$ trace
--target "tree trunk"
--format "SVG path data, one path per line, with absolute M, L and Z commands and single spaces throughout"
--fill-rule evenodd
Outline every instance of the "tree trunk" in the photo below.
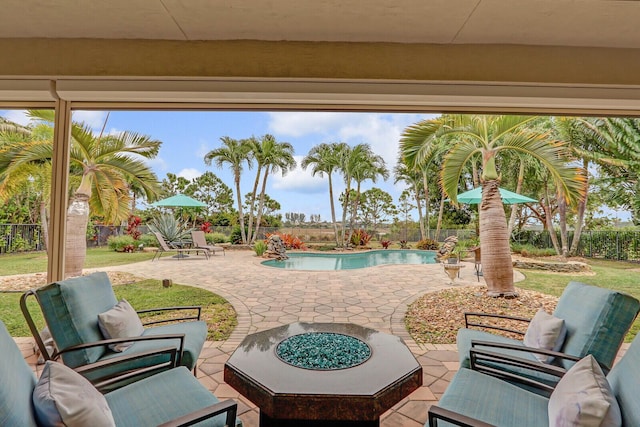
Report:
M 517 210 L 521 208 L 518 205 L 514 204 L 511 205 L 509 222 L 508 223 L 508 236 L 510 237 L 512 233 L 515 222 Z M 521 158 L 520 163 L 519 170 L 516 188 L 516 193 L 520 194 L 522 190 L 522 186 L 523 184 L 525 167 L 524 166 L 524 162 Z
M 585 188 L 587 189 L 585 192 L 584 198 L 578 202 L 577 211 L 576 222 L 573 239 L 569 251 L 569 255 L 574 256 L 577 252 L 581 236 L 586 208 L 587 204 L 588 192 L 588 174 L 586 174 Z M 583 167 L 586 172 L 589 166 L 589 162 L 585 160 L 583 163 Z
M 439 241 L 440 234 L 443 216 L 444 207 L 445 199 L 445 195 L 444 191 L 442 191 L 441 196 L 438 219 L 437 223 L 435 239 L 437 241 Z
M 430 239 L 430 196 L 428 186 L 428 181 L 426 171 L 422 171 L 423 179 L 423 183 L 425 198 L 424 196 L 425 204 L 425 213 L 426 233 L 426 237 Z
M 557 236 L 553 227 L 552 216 L 553 216 L 552 209 L 549 203 L 548 196 L 544 198 L 541 204 L 544 212 L 544 224 L 545 228 L 549 233 L 551 241 L 557 254 L 561 256 L 561 249 L 558 241 Z
M 354 231 L 355 219 L 357 215 L 357 212 L 360 196 L 361 183 L 359 181 L 357 184 L 356 195 L 353 202 L 352 207 L 351 214 L 349 231 L 345 242 L 350 242 Z
M 70 201 L 67 213 L 67 228 L 65 244 L 66 255 L 65 258 L 65 278 L 79 276 L 82 274 L 85 258 L 86 260 L 86 236 L 89 214 L 89 206 L 88 202 L 89 198 L 87 194 L 76 192 Z
M 249 222 L 248 226 L 247 237 L 248 241 L 252 243 L 255 239 L 256 236 L 253 234 L 253 230 L 254 208 L 257 191 L 257 187 L 258 187 L 261 170 L 261 166 L 258 164 L 256 176 L 254 183 L 253 189 L 251 195 L 249 206 L 250 213 L 249 214 Z
M 49 236 L 48 221 L 48 217 L 46 208 L 46 204 L 43 199 L 40 203 L 40 219 L 43 238 L 46 253 L 49 255 Z
M 339 240 L 337 224 L 336 219 L 334 199 L 333 192 L 331 172 L 328 172 L 329 184 L 329 188 L 330 204 L 332 220 L 334 231 L 336 243 L 337 246 L 341 246 L 339 244 Z
M 480 225 L 480 242 L 482 257 L 482 265 L 484 278 L 486 282 L 489 296 L 497 296 L 512 297 L 517 296 L 514 286 L 513 277 L 513 269 L 509 239 L 507 232 L 507 222 L 502 200 L 499 191 L 499 180 L 487 180 L 482 185 L 482 200 L 479 207 Z
M 346 226 L 346 221 L 347 213 L 349 206 L 351 189 L 350 188 L 350 179 L 348 184 L 345 190 L 345 195 L 342 206 L 343 210 L 342 214 L 341 235 L 341 241 L 339 245 L 341 247 L 345 247 L 345 242 L 346 234 L 345 236 Z
M 262 186 L 260 194 L 258 210 L 257 210 L 255 230 L 251 238 L 250 243 L 254 243 L 257 238 L 261 221 L 262 216 L 262 212 L 264 205 L 264 201 L 266 189 L 267 179 L 269 172 L 269 168 L 268 164 L 265 168 Z M 248 234 L 251 235 L 251 233 Z
M 556 197 L 557 198 L 559 219 L 559 223 L 561 243 L 561 256 L 566 257 L 568 253 L 568 238 L 567 234 L 566 211 L 567 209 L 566 200 L 563 194 L 559 190 Z
M 239 223 L 241 230 L 241 236 L 243 244 L 247 244 L 247 237 L 245 229 L 244 218 L 242 207 L 241 197 L 240 182 L 240 172 L 235 170 L 235 183 L 237 198 L 238 209 L 239 215 Z
M 425 227 L 423 219 L 423 214 L 421 200 L 419 190 L 415 184 L 414 182 L 414 188 L 416 204 L 418 212 L 418 217 L 420 229 L 421 237 L 422 241 L 426 238 L 425 231 Z

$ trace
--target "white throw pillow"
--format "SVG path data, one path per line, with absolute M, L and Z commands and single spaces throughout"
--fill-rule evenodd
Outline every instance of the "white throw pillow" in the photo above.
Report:
M 560 350 L 566 336 L 566 328 L 564 324 L 564 320 L 556 317 L 545 312 L 541 307 L 531 320 L 525 335 L 523 342 L 525 346 L 529 347 L 556 351 Z M 553 358 L 540 354 L 534 354 L 537 359 L 544 363 L 549 363 Z
M 38 423 L 42 426 L 62 426 L 73 427 L 78 426 L 107 427 L 115 426 L 114 418 L 105 398 L 89 381 L 78 373 L 60 363 L 47 361 L 45 365 L 41 376 L 33 391 L 32 398 Z
M 98 315 L 98 321 L 99 327 L 104 337 L 108 339 L 135 337 L 142 335 L 145 330 L 138 315 L 131 305 L 125 299 L 121 299 L 112 309 Z M 108 346 L 113 350 L 120 352 L 124 351 L 134 343 L 126 342 Z
M 552 393 L 548 404 L 549 426 L 556 427 L 571 427 L 575 426 L 586 427 L 620 427 L 622 423 L 620 408 L 606 379 L 599 365 L 592 355 L 588 355 L 573 366 L 561 379 Z

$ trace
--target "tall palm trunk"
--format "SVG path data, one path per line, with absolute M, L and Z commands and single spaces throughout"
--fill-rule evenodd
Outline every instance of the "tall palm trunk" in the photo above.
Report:
M 420 229 L 421 239 L 425 239 L 425 225 L 423 219 L 423 215 L 421 199 L 420 194 L 418 187 L 417 187 L 414 182 L 414 188 L 416 204 L 418 212 L 418 218 Z
M 444 208 L 445 198 L 446 200 L 446 195 L 444 191 L 442 191 L 441 196 L 439 208 L 439 211 L 437 223 L 435 235 L 435 240 L 439 242 L 441 228 L 442 224 Z
M 250 212 L 249 213 L 249 221 L 247 234 L 247 238 L 252 244 L 255 240 L 256 236 L 254 235 L 252 230 L 254 221 L 254 211 L 257 189 L 259 184 L 259 180 L 261 172 L 261 165 L 258 164 L 257 171 L 251 196 L 249 207 Z M 256 224 L 256 231 L 258 227 Z M 259 219 L 257 222 L 259 223 Z M 257 236 L 257 230 L 256 232 Z
M 426 233 L 426 237 L 430 239 L 430 197 L 428 185 L 428 180 L 426 171 L 422 171 L 423 180 L 425 207 L 425 213 Z
M 49 239 L 48 218 L 45 200 L 41 200 L 40 205 L 40 217 L 41 227 L 46 254 L 49 255 Z
M 569 255 L 575 255 L 577 252 L 581 236 L 584 221 L 584 217 L 586 210 L 588 196 L 588 192 L 586 190 L 584 197 L 578 201 L 576 222 L 573 239 L 569 251 Z M 585 171 L 588 170 L 589 162 L 585 160 L 583 163 L 583 167 Z M 589 189 L 588 188 L 588 175 L 586 174 L 585 188 Z
M 345 191 L 345 196 L 342 205 L 343 210 L 342 213 L 341 236 L 340 235 L 341 241 L 339 245 L 340 247 L 344 247 L 346 242 L 346 220 L 350 201 L 351 191 L 350 184 L 350 180 Z
M 340 246 L 339 241 L 339 237 L 337 223 L 336 218 L 334 198 L 333 192 L 332 179 L 331 172 L 328 172 L 329 188 L 330 204 L 332 220 L 334 231 L 337 246 Z
M 239 223 L 241 230 L 241 236 L 243 244 L 247 244 L 247 235 L 245 230 L 244 217 L 242 206 L 240 184 L 240 172 L 241 171 L 237 170 L 233 172 L 235 176 L 234 178 L 236 190 L 236 194 L 239 216 Z
M 86 257 L 86 233 L 89 215 L 89 195 L 77 191 L 70 201 L 67 213 L 67 228 L 65 244 L 66 255 L 65 258 L 65 277 L 73 277 L 81 275 Z
M 487 284 L 488 296 L 518 296 L 513 290 L 513 268 L 507 230 L 507 221 L 501 197 L 499 191 L 499 180 L 488 180 L 482 183 L 482 200 L 479 207 L 481 247 L 484 278 Z
M 566 200 L 563 194 L 559 190 L 556 197 L 558 205 L 559 223 L 561 243 L 561 256 L 566 257 L 568 253 L 568 241 L 567 230 L 566 215 L 567 207 Z
M 266 189 L 267 180 L 269 172 L 269 167 L 268 164 L 265 168 L 261 191 L 260 193 L 258 210 L 256 217 L 256 223 L 255 230 L 253 234 L 249 233 L 248 234 L 251 238 L 250 242 L 254 243 L 257 238 L 260 226 L 264 204 Z
M 523 160 L 521 158 L 519 169 L 516 188 L 516 193 L 520 194 L 522 190 L 522 187 L 524 179 L 525 165 Z M 511 205 L 509 222 L 508 223 L 508 236 L 512 236 L 511 235 L 515 224 L 516 214 L 519 208 L 516 204 Z

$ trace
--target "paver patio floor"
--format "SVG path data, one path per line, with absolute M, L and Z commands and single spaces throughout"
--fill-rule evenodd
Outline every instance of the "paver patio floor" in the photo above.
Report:
M 158 260 L 101 269 L 130 272 L 143 277 L 159 279 L 171 279 L 176 283 L 195 286 L 210 290 L 226 298 L 234 307 L 238 315 L 238 324 L 229 339 L 223 342 L 206 342 L 201 356 L 198 373 L 199 380 L 220 398 L 233 398 L 239 402 L 239 415 L 246 427 L 258 427 L 258 408 L 223 381 L 223 365 L 247 334 L 295 322 L 348 322 L 390 333 L 401 337 L 423 367 L 424 385 L 383 415 L 381 423 L 382 427 L 403 426 L 422 426 L 426 420 L 428 407 L 441 396 L 458 367 L 458 358 L 455 345 L 417 345 L 406 332 L 404 320 L 407 305 L 425 293 L 450 287 L 450 282 L 441 265 L 394 265 L 342 271 L 294 271 L 262 266 L 252 251 L 228 250 L 225 256 L 216 255 L 207 260 L 199 255 L 180 260 L 166 256 Z M 461 271 L 461 278 L 456 280 L 456 286 L 478 285 L 473 266 L 470 262 Z M 19 344 L 27 354 L 31 349 L 30 340 L 18 339 Z M 35 362 L 35 355 L 27 359 Z

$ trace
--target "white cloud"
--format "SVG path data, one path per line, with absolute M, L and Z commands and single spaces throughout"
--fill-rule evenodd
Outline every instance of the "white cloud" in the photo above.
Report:
M 88 125 L 95 131 L 100 132 L 104 125 L 107 114 L 107 112 L 103 111 L 74 111 L 73 113 L 72 120 L 76 122 L 82 122 Z
M 8 110 L 3 116 L 8 120 L 20 125 L 26 126 L 30 123 L 30 119 L 27 115 L 27 110 Z
M 143 160 L 148 166 L 157 171 L 161 171 L 163 172 L 167 170 L 168 168 L 167 162 L 162 158 L 158 156 L 152 159 L 150 159 L 144 158 Z
M 208 152 L 212 150 L 209 146 L 207 142 L 202 141 L 199 146 L 195 153 L 198 158 L 203 159 Z
M 198 177 L 202 175 L 202 172 L 194 168 L 185 168 L 178 172 L 176 175 L 180 177 L 183 177 L 188 180 L 191 180 Z
M 328 135 L 334 133 L 342 126 L 349 123 L 350 119 L 355 113 L 317 112 L 273 112 L 268 114 L 270 118 L 269 129 L 273 132 L 285 136 L 299 137 L 304 135 L 313 134 L 319 134 Z
M 310 169 L 304 170 L 299 166 L 303 156 L 293 156 L 298 164 L 295 170 L 290 171 L 283 177 L 280 173 L 272 175 L 269 178 L 271 184 L 275 190 L 291 191 L 309 193 L 317 193 L 325 191 L 328 191 L 328 179 L 326 175 L 322 178 L 318 175 L 312 176 Z

